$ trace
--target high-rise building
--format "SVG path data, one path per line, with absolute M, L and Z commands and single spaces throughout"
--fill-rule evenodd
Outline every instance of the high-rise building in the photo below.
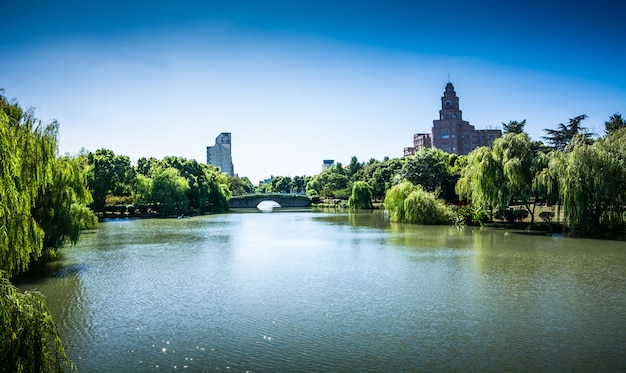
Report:
M 419 133 L 414 135 L 413 146 L 404 149 L 404 156 L 412 155 L 423 148 L 429 148 L 434 147 L 442 150 L 448 153 L 463 155 L 467 154 L 477 147 L 491 145 L 496 138 L 501 136 L 501 130 L 497 129 L 492 129 L 476 130 L 474 126 L 467 121 L 463 120 L 459 104 L 459 99 L 457 96 L 452 83 L 448 82 L 441 100 L 441 110 L 439 110 L 439 119 L 433 120 L 433 126 L 430 133 Z
M 323 160 L 322 172 L 324 170 L 325 170 L 330 167 L 334 166 L 334 160 Z
M 220 168 L 222 172 L 226 173 L 229 176 L 234 176 L 234 167 L 232 161 L 231 146 L 232 142 L 231 137 L 231 133 L 221 133 L 216 137 L 214 146 L 207 146 L 207 163 Z

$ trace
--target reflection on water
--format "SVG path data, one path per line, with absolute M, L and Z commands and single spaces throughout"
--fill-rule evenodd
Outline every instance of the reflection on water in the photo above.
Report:
M 19 285 L 24 289 L 39 288 L 48 298 L 69 355 L 83 371 L 229 370 L 234 371 L 555 371 L 626 370 L 626 295 L 626 255 L 624 242 L 528 235 L 521 232 L 465 227 L 428 227 L 390 223 L 380 211 L 369 213 L 286 212 L 267 214 L 244 213 L 171 220 L 123 220 L 104 223 L 75 247 L 64 250 L 53 277 Z

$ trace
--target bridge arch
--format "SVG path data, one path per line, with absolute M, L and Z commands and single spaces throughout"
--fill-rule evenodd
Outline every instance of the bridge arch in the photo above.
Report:
M 254 194 L 251 194 L 232 196 L 229 202 L 229 208 L 254 208 L 264 201 L 273 201 L 280 205 L 280 207 L 308 207 L 312 204 L 310 200 L 306 195 L 294 194 L 272 193 L 258 193 Z

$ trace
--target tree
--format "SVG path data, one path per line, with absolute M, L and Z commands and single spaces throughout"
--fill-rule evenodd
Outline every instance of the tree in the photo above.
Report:
M 353 183 L 352 194 L 349 199 L 348 202 L 350 208 L 359 209 L 367 209 L 372 208 L 371 193 L 370 185 L 363 181 L 357 181 Z
M 443 201 L 439 199 L 432 193 L 425 191 L 423 187 L 419 185 L 415 185 L 408 181 L 403 182 L 391 188 L 387 193 L 384 203 L 385 208 L 389 211 L 391 220 L 416 224 L 442 224 L 450 222 L 452 217 L 450 210 Z
M 292 188 L 292 181 L 291 177 L 276 176 L 272 178 L 271 183 L 272 187 L 272 191 L 276 193 L 290 193 Z
M 438 194 L 447 201 L 452 202 L 456 202 L 457 200 L 454 188 L 459 176 L 453 169 L 454 161 L 450 158 L 456 155 L 451 155 L 439 149 L 433 148 L 419 150 L 415 155 L 406 158 L 400 174 L 402 179 L 408 180 L 414 184 L 423 186 L 426 191 L 430 192 L 434 192 Z
M 519 134 L 524 133 L 524 128 L 526 124 L 526 119 L 525 119 L 520 122 L 518 121 L 510 121 L 508 124 L 502 123 L 503 127 L 503 135 L 510 134 L 508 133 L 515 134 Z
M 307 185 L 311 178 L 312 177 L 306 176 L 295 176 L 293 179 L 293 184 L 294 192 L 299 193 L 305 193 Z
M 38 196 L 32 211 L 33 216 L 44 231 L 44 247 L 48 254 L 52 254 L 54 248 L 60 247 L 67 242 L 75 244 L 82 229 L 95 226 L 97 222 L 97 218 L 87 206 L 92 202 L 91 194 L 87 188 L 86 177 L 86 159 L 66 156 L 54 160 L 52 167 L 52 180 Z
M 340 163 L 339 162 L 336 166 L 330 167 L 313 177 L 307 185 L 307 194 L 309 189 L 315 190 L 322 197 L 348 198 L 351 193 L 351 189 L 349 189 L 349 179 Z
M 524 133 L 515 134 L 509 133 L 503 137 L 496 139 L 493 144 L 493 150 L 495 157 L 501 164 L 505 183 L 501 186 L 508 194 L 509 201 L 508 206 L 517 201 L 523 205 L 531 217 L 531 223 L 534 223 L 534 211 L 541 189 L 538 185 L 535 180 L 538 176 L 548 165 L 548 160 L 544 153 L 535 151 L 533 145 L 528 136 Z
M 493 153 L 489 147 L 479 147 L 472 151 L 467 158 L 467 165 L 463 170 L 460 178 L 456 185 L 456 190 L 459 196 L 469 200 L 477 207 L 490 212 L 490 221 L 493 221 L 493 211 L 502 211 L 508 206 L 509 198 L 507 191 L 503 187 L 505 184 L 505 176 L 499 160 L 495 158 Z
M 616 113 L 610 117 L 609 121 L 605 121 L 605 130 L 606 134 L 609 134 L 622 128 L 626 128 L 626 120 L 623 119 L 620 113 Z
M 358 177 L 358 175 L 363 168 L 364 166 L 363 164 L 358 162 L 358 158 L 356 156 L 352 156 L 350 163 L 347 168 L 347 175 L 351 180 L 355 181 Z
M 576 135 L 581 135 L 586 141 L 590 139 L 591 135 L 586 128 L 581 126 L 580 123 L 587 118 L 587 115 L 583 114 L 569 120 L 569 124 L 565 125 L 561 122 L 556 130 L 550 129 L 543 129 L 549 135 L 544 137 L 545 140 L 552 145 L 554 149 L 561 151 L 565 151 L 568 145 Z
M 26 270 L 31 262 L 41 257 L 44 245 L 45 234 L 54 230 L 54 224 L 48 232 L 42 228 L 36 214 L 37 209 L 53 197 L 50 193 L 66 193 L 58 199 L 76 202 L 75 196 L 85 190 L 84 182 L 77 190 L 72 190 L 72 183 L 81 178 L 68 177 L 69 183 L 62 182 L 68 174 L 59 170 L 65 161 L 56 161 L 56 150 L 58 123 L 44 125 L 34 117 L 32 110 L 24 112 L 14 100 L 9 101 L 0 93 L 0 358 L 3 370 L 19 372 L 62 372 L 64 364 L 74 367 L 67 357 L 44 297 L 37 293 L 20 293 L 5 277 L 10 277 Z M 60 213 L 67 211 L 67 203 L 48 205 L 62 208 Z
M 365 176 L 372 190 L 372 195 L 374 199 L 384 199 L 388 189 L 392 187 L 394 178 L 398 174 L 399 174 L 406 160 L 396 158 L 392 159 L 388 159 L 377 163 L 372 163 L 365 168 Z
M 624 221 L 624 207 L 626 203 L 626 147 L 626 129 L 622 129 L 610 134 L 604 139 L 600 140 L 593 144 L 589 144 L 583 139 L 574 142 L 570 153 L 555 153 L 550 161 L 549 167 L 557 180 L 560 200 L 563 204 L 563 209 L 566 221 L 571 229 L 578 230 L 583 234 L 606 231 L 623 227 Z
M 93 153 L 89 153 L 87 157 L 89 165 L 89 174 L 88 183 L 94 200 L 92 206 L 94 210 L 99 211 L 104 210 L 106 198 L 109 194 L 120 196 L 123 195 L 130 195 L 132 186 L 135 176 L 135 171 L 131 164 L 128 156 L 116 156 L 112 150 L 104 149 L 100 149 Z
M 231 196 L 231 193 L 229 189 L 228 178 L 226 174 L 219 171 L 219 169 L 213 166 L 202 164 L 204 175 L 206 179 L 208 187 L 208 195 L 207 206 L 208 210 L 216 213 L 223 212 L 227 212 L 229 209 L 228 201 Z
M 152 185 L 152 197 L 160 214 L 171 215 L 179 213 L 183 210 L 187 210 L 189 202 L 185 194 L 189 189 L 189 184 L 187 180 L 181 176 L 179 171 L 171 166 L 166 168 L 153 170 Z
M 67 356 L 45 299 L 40 293 L 34 292 L 21 293 L 5 278 L 0 275 L 0 361 L 2 361 L 2 370 L 9 372 L 64 372 L 63 365 L 75 368 L 73 363 Z
M 58 125 L 55 121 L 48 125 L 43 125 L 34 116 L 32 111 L 22 112 L 14 100 L 12 104 L 0 94 L 0 175 L 0 271 L 5 271 L 7 276 L 10 277 L 26 270 L 33 259 L 37 260 L 42 254 L 44 239 L 44 231 L 33 216 L 32 211 L 39 196 L 51 183 L 56 151 L 56 138 Z
M 228 178 L 229 182 L 229 186 L 231 191 L 233 195 L 238 195 L 245 194 L 254 193 L 254 187 L 252 183 L 247 176 L 241 178 L 233 176 Z

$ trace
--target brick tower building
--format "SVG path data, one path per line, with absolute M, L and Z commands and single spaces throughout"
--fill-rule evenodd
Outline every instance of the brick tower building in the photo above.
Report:
M 433 120 L 433 126 L 430 133 L 419 133 L 414 135 L 414 146 L 403 150 L 405 156 L 414 154 L 422 148 L 427 148 L 434 147 L 453 154 L 466 155 L 474 149 L 481 146 L 489 146 L 496 138 L 501 136 L 501 131 L 497 129 L 476 130 L 474 126 L 467 121 L 463 120 L 459 104 L 459 99 L 457 96 L 452 83 L 448 82 L 441 98 L 441 108 L 439 111 L 439 119 Z

